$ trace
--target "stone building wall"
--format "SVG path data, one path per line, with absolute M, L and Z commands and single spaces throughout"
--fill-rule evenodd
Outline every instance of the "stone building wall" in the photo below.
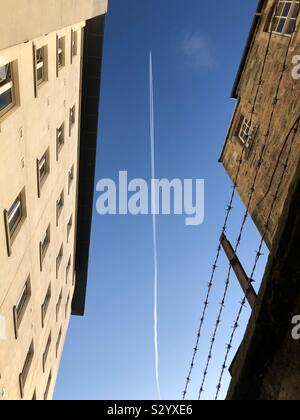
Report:
M 243 153 L 241 168 L 237 183 L 237 189 L 245 205 L 248 205 L 254 179 L 257 174 L 255 189 L 249 210 L 254 221 L 261 234 L 265 236 L 267 245 L 271 248 L 273 241 L 287 196 L 288 188 L 295 173 L 296 167 L 300 157 L 300 127 L 296 137 L 292 130 L 297 120 L 300 116 L 300 80 L 296 80 L 291 76 L 294 66 L 293 57 L 300 54 L 300 28 L 298 24 L 295 34 L 291 37 L 272 33 L 272 35 L 266 30 L 270 12 L 275 4 L 274 0 L 265 0 L 260 19 L 253 37 L 248 56 L 241 75 L 236 94 L 237 106 L 220 160 L 231 178 L 235 181 L 240 159 Z M 253 136 L 249 143 L 249 147 L 245 148 L 238 136 L 240 122 L 242 115 L 252 122 L 254 127 Z M 266 230 L 266 222 L 284 169 L 285 173 L 268 228 Z M 280 85 L 277 104 L 273 105 L 286 56 L 287 50 L 289 51 L 287 56 L 286 65 Z M 284 168 L 292 144 L 288 168 Z M 267 135 L 270 120 L 272 121 L 269 134 Z M 266 145 L 263 155 L 261 154 L 265 143 Z M 259 86 L 257 98 L 255 99 L 258 86 Z M 265 55 L 269 44 L 269 52 Z M 263 66 L 264 70 L 261 78 Z

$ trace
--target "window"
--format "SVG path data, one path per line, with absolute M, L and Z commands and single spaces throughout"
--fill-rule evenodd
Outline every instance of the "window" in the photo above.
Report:
M 77 31 L 72 30 L 71 33 L 71 64 L 74 57 L 77 56 L 77 46 L 78 42 L 77 37 Z
M 21 194 L 20 194 L 15 201 L 8 211 L 7 213 L 8 223 L 9 232 L 10 238 L 12 238 L 18 227 L 22 219 L 23 214 L 22 207 L 22 199 Z
M 49 226 L 46 231 L 40 243 L 40 268 L 42 272 L 43 266 L 43 262 L 47 252 L 50 242 L 50 226 Z
M 30 278 L 28 278 L 22 290 L 16 305 L 14 308 L 14 315 L 15 333 L 17 339 L 18 337 L 18 331 L 20 327 L 23 318 L 29 302 L 31 297 L 31 287 Z
M 68 312 L 69 308 L 70 298 L 70 294 L 69 294 L 66 302 L 65 311 L 65 318 L 67 319 Z
M 56 359 L 58 356 L 59 350 L 62 337 L 62 326 L 59 332 L 57 341 L 56 346 Z
M 50 303 L 51 299 L 51 285 L 50 285 L 47 291 L 47 292 L 46 296 L 42 305 L 42 326 L 44 329 L 45 324 L 45 320 Z
M 58 278 L 59 270 L 62 260 L 63 256 L 63 245 L 62 245 L 56 258 L 56 278 Z
M 45 350 L 43 356 L 43 371 L 44 373 L 46 369 L 46 365 L 50 350 L 52 340 L 52 336 L 51 331 L 48 339 Z
M 42 157 L 42 158 L 37 160 L 37 167 L 38 187 L 38 196 L 40 199 L 41 193 L 41 189 L 45 182 L 48 174 L 49 174 L 50 170 L 49 160 L 49 150 L 47 150 L 47 151 Z
M 36 77 L 37 85 L 39 85 L 45 81 L 45 48 L 43 47 L 36 50 Z
M 58 322 L 60 309 L 61 307 L 63 293 L 62 290 L 61 290 L 58 301 L 56 307 L 56 322 Z
M 11 256 L 11 246 L 21 226 L 22 222 L 26 218 L 25 197 L 25 191 L 23 190 L 17 197 L 12 205 L 9 209 L 4 211 L 5 224 L 6 228 L 7 240 L 8 255 Z
M 73 223 L 73 217 L 71 216 L 67 225 L 67 243 L 69 240 L 70 234 L 72 229 Z
M 12 69 L 12 64 L 8 64 L 0 67 L 0 118 L 6 113 L 14 106 L 15 100 L 14 89 Z
M 69 118 L 69 135 L 71 135 L 72 127 L 74 126 L 76 119 L 76 111 L 75 104 L 71 109 L 70 107 Z
M 74 180 L 74 164 L 68 173 L 68 194 L 70 194 L 70 192 L 73 180 Z
M 64 190 L 63 190 L 60 195 L 59 198 L 56 203 L 56 212 L 57 226 L 58 224 L 59 218 L 62 212 L 64 205 Z
M 241 116 L 240 123 L 238 129 L 238 137 L 239 139 L 246 148 L 249 148 L 251 145 L 251 141 L 253 138 L 254 133 L 255 129 L 251 122 L 246 118 L 242 115 Z
M 46 387 L 44 395 L 44 399 L 45 401 L 48 400 L 49 393 L 52 380 L 52 372 L 51 370 L 48 378 Z
M 57 130 L 57 159 L 58 161 L 59 153 L 64 145 L 65 137 L 65 131 L 64 122 Z
M 33 48 L 34 54 L 34 58 L 35 72 L 34 76 L 35 84 L 35 97 L 37 97 L 37 90 L 40 85 L 44 83 L 47 79 L 46 57 L 46 53 L 47 49 L 46 47 L 43 47 L 36 49 L 35 45 Z
M 69 271 L 70 273 L 71 265 L 71 256 L 68 261 L 68 263 L 66 269 L 66 283 L 68 283 Z
M 278 5 L 271 12 L 273 17 L 270 24 L 270 30 L 275 33 L 290 36 L 294 33 L 296 26 L 297 19 L 299 14 L 300 6 L 300 0 L 280 0 Z
M 62 69 L 65 65 L 65 38 L 63 37 L 59 38 L 57 38 L 57 76 L 60 69 Z
M 26 357 L 22 371 L 19 377 L 20 384 L 21 398 L 25 397 L 24 396 L 24 390 L 28 376 L 32 363 L 34 355 L 34 346 L 33 341 L 30 346 L 29 350 Z

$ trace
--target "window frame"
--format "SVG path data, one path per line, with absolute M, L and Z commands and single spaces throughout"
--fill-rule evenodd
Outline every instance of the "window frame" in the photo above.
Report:
M 71 190 L 71 188 L 73 184 L 75 174 L 75 170 L 74 163 L 68 173 L 68 195 L 70 194 Z
M 42 273 L 43 269 L 43 263 L 50 245 L 51 239 L 51 229 L 50 225 L 49 225 L 46 230 L 41 241 L 40 242 L 39 246 L 40 258 L 40 270 Z M 42 245 L 46 244 L 45 245 L 45 246 Z
M 64 254 L 63 251 L 64 251 L 63 248 L 63 244 L 62 244 L 59 250 L 59 252 L 56 258 L 56 276 L 57 280 L 59 276 L 59 271 L 61 266 Z
M 48 59 L 47 54 L 47 46 L 45 45 L 38 47 L 34 44 L 33 45 L 33 58 L 34 82 L 34 90 L 35 98 L 39 97 L 38 96 L 38 91 L 41 86 L 48 81 L 48 72 L 47 63 Z M 41 68 L 42 70 L 42 76 L 41 80 L 38 76 L 38 73 Z M 43 54 L 39 57 L 37 56 L 40 51 Z
M 52 296 L 52 291 L 51 282 L 47 290 L 45 297 L 45 298 L 41 307 L 42 321 L 42 328 L 46 327 L 45 326 L 45 322 L 49 308 L 51 302 Z
M 237 129 L 237 137 L 242 146 L 248 151 L 251 147 L 253 140 L 257 127 L 246 117 L 241 113 L 239 123 Z
M 56 144 L 57 162 L 59 159 L 59 155 L 65 143 L 65 125 L 64 121 L 58 129 L 57 127 L 56 134 Z
M 42 197 L 41 196 L 41 191 L 47 179 L 50 172 L 50 153 L 48 148 L 47 150 L 40 159 L 37 159 L 37 182 L 38 194 L 38 198 Z M 41 175 L 41 164 L 44 160 L 45 164 L 45 172 L 42 178 Z
M 66 45 L 65 40 L 65 36 L 57 36 L 57 47 L 56 51 L 57 71 L 57 77 L 59 76 L 59 72 L 64 68 L 66 64 L 65 55 L 65 51 Z
M 78 56 L 78 30 L 71 29 L 71 64 L 73 63 L 73 59 Z
M 68 284 L 68 280 L 70 271 L 71 270 L 72 262 L 72 257 L 70 254 L 66 268 L 66 284 Z
M 7 209 L 4 210 L 4 221 L 6 234 L 7 250 L 8 256 L 10 257 L 12 253 L 12 246 L 17 236 L 20 231 L 24 221 L 27 217 L 26 206 L 26 198 L 25 189 L 23 189 L 18 195 L 11 206 Z M 9 226 L 18 209 L 20 213 L 14 224 L 11 226 Z
M 10 89 L 11 93 L 11 102 L 5 106 L 1 109 L 0 110 L 0 119 L 6 115 L 16 104 L 16 97 L 15 90 L 14 75 L 13 62 L 10 62 L 0 67 L 0 70 L 4 68 L 5 66 L 6 70 L 6 76 L 5 81 L 0 82 L 0 96 L 9 91 Z M 9 77 L 7 77 L 7 74 L 9 74 Z
M 60 217 L 64 208 L 65 202 L 65 198 L 64 189 L 63 189 L 57 201 L 56 202 L 56 224 L 58 227 Z
M 61 343 L 62 337 L 62 325 L 59 331 L 58 337 L 56 343 L 56 358 L 58 358 L 59 351 Z
M 45 390 L 44 395 L 44 400 L 47 401 L 48 399 L 50 389 L 52 380 L 52 369 L 49 374 Z
M 66 301 L 65 308 L 65 319 L 67 319 L 68 311 L 69 311 L 70 297 L 70 293 L 69 293 Z
M 24 397 L 24 391 L 28 377 L 32 364 L 34 357 L 34 342 L 32 341 L 26 356 L 23 366 L 22 370 L 19 376 L 19 380 L 21 396 L 22 400 Z
M 46 345 L 45 350 L 43 354 L 43 370 L 44 374 L 46 370 L 46 366 L 47 362 L 50 352 L 52 341 L 52 332 L 50 332 Z
M 60 310 L 61 310 L 61 306 L 63 298 L 63 291 L 62 288 L 56 305 L 56 322 L 58 322 Z
M 75 104 L 70 108 L 69 113 L 69 136 L 71 136 L 72 130 L 76 122 L 76 106 Z
M 271 12 L 272 15 L 271 20 L 269 27 L 269 32 L 279 35 L 289 37 L 293 36 L 295 31 L 299 15 L 300 7 L 300 0 L 279 0 L 278 4 Z M 288 3 L 290 5 L 290 9 L 286 15 L 283 14 Z M 295 11 L 297 11 L 298 6 L 298 12 L 295 16 Z M 283 24 L 282 28 L 280 29 L 280 24 Z M 294 20 L 294 26 L 291 25 Z M 292 27 L 293 31 L 289 32 Z
M 16 339 L 18 338 L 18 334 L 25 314 L 32 296 L 31 284 L 31 280 L 29 275 L 23 287 L 18 299 L 17 303 L 14 307 L 13 309 L 14 321 L 15 335 Z
M 73 226 L 73 215 L 71 215 L 67 224 L 67 243 L 68 243 L 70 238 L 70 234 L 72 230 Z

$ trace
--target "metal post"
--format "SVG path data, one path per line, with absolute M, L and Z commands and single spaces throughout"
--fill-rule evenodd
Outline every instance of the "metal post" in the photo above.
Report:
M 220 241 L 221 245 L 224 250 L 226 255 L 228 258 L 233 270 L 234 271 L 239 282 L 251 307 L 253 310 L 257 297 L 257 295 L 245 271 L 234 250 L 231 244 L 225 235 L 226 234 L 222 234 Z

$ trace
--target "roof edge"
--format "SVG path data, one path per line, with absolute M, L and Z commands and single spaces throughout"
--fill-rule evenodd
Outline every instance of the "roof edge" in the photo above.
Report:
M 238 95 L 237 91 L 240 83 L 241 78 L 247 59 L 252 45 L 252 41 L 261 17 L 261 13 L 266 1 L 267 0 L 259 0 L 259 1 L 248 37 L 245 49 L 244 50 L 241 62 L 240 63 L 238 71 L 233 87 L 231 94 L 231 98 L 233 99 L 237 99 Z
M 92 221 L 96 159 L 100 98 L 101 75 L 104 33 L 105 19 L 105 15 L 101 15 L 87 21 L 84 31 L 83 67 L 82 74 L 81 118 L 80 133 L 79 160 L 79 166 L 76 227 L 75 260 L 75 266 L 76 284 L 72 304 L 72 315 L 84 316 L 87 285 L 90 244 Z

